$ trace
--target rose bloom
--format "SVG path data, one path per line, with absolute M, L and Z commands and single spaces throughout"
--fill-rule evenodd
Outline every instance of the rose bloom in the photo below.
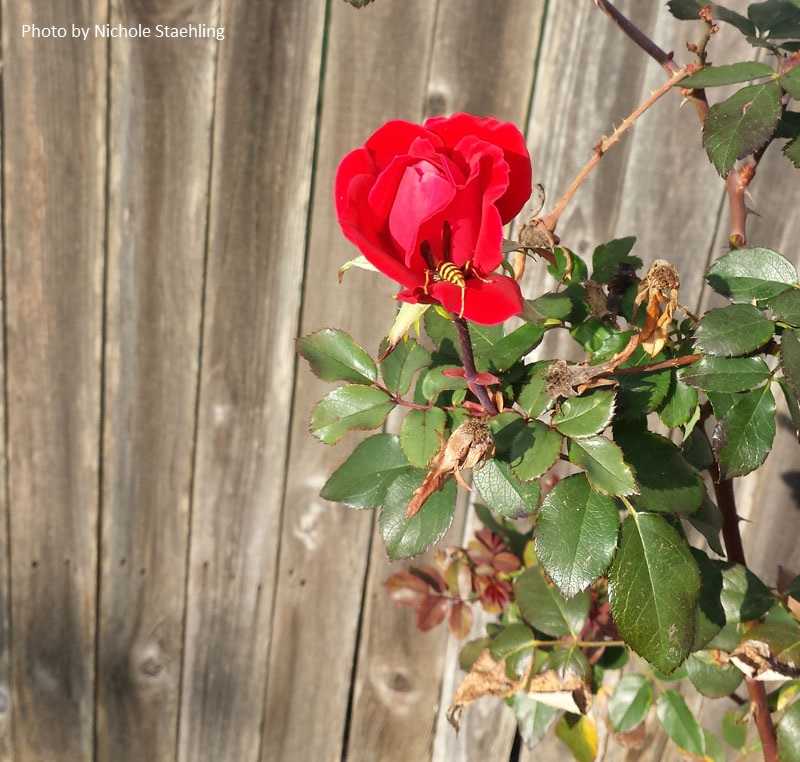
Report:
M 515 279 L 503 274 L 492 274 L 502 263 L 502 226 L 516 216 L 531 194 L 531 163 L 523 135 L 513 124 L 462 114 L 428 119 L 423 126 L 399 120 L 386 123 L 367 140 L 364 147 L 345 155 L 336 173 L 335 194 L 337 217 L 345 235 L 377 269 L 405 287 L 395 297 L 409 303 L 439 303 L 451 313 L 485 325 L 500 323 L 522 310 L 522 296 Z

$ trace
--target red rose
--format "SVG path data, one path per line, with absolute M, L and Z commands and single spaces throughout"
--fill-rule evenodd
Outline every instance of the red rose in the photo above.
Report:
M 345 156 L 338 168 L 335 185 L 337 216 L 343 232 L 378 270 L 405 286 L 396 297 L 404 302 L 439 303 L 452 313 L 481 324 L 497 324 L 522 310 L 522 297 L 517 282 L 504 274 L 491 274 L 502 264 L 502 226 L 517 214 L 531 194 L 531 165 L 524 138 L 513 124 L 462 114 L 428 119 L 423 126 L 403 121 L 390 121 L 375 132 L 362 147 Z

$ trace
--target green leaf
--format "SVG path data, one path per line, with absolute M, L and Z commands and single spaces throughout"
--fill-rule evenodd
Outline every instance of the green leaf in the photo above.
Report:
M 696 470 L 701 472 L 711 467 L 714 462 L 714 456 L 708 438 L 703 430 L 695 427 L 691 431 L 684 439 L 681 445 L 681 449 L 685 458 Z
M 489 646 L 490 654 L 495 661 L 503 660 L 515 653 L 525 651 L 528 655 L 532 655 L 535 647 L 533 634 L 527 626 L 518 622 L 505 627 L 492 637 Z
M 344 0 L 357 9 L 361 9 L 369 4 L 375 0 Z
M 609 390 L 598 389 L 576 397 L 565 399 L 560 410 L 553 415 L 552 422 L 553 426 L 565 436 L 576 438 L 589 436 L 600 433 L 608 426 L 612 419 L 614 411 L 614 393 Z
M 639 419 L 656 410 L 664 400 L 669 392 L 672 374 L 670 370 L 647 372 L 622 375 L 617 378 L 619 385 L 617 393 L 617 418 L 632 420 Z M 636 367 L 653 363 L 653 359 L 638 347 L 631 361 L 625 362 L 624 367 Z
M 638 489 L 629 466 L 624 463 L 621 449 L 614 443 L 600 435 L 576 440 L 570 440 L 568 450 L 570 462 L 583 468 L 593 488 L 600 493 L 613 496 L 635 494 Z
M 410 519 L 406 519 L 406 510 L 414 491 L 421 485 L 425 475 L 423 471 L 414 470 L 401 474 L 389 487 L 384 498 L 379 518 L 379 527 L 389 558 L 393 560 L 413 557 L 425 551 L 440 539 L 451 525 L 455 507 L 456 489 L 454 480 L 448 481 L 440 492 L 434 492 L 425 503 L 420 511 Z
M 491 350 L 486 353 L 486 358 L 491 368 L 497 371 L 505 371 L 534 349 L 540 344 L 545 332 L 544 326 L 532 323 L 525 323 L 518 328 L 495 343 Z
M 667 3 L 671 13 L 677 18 L 683 20 L 698 20 L 702 9 L 710 5 L 712 14 L 714 19 L 731 24 L 743 34 L 754 36 L 756 32 L 756 27 L 749 19 L 736 12 L 713 3 L 709 4 L 703 0 L 671 0 Z
M 800 441 L 800 403 L 795 395 L 790 388 L 785 378 L 777 379 L 782 391 L 789 411 L 790 416 L 798 441 Z
M 788 38 L 795 39 L 800 35 L 800 9 L 793 0 L 767 0 L 763 2 L 751 4 L 748 8 L 748 17 L 758 28 L 762 35 L 770 39 L 784 39 Z
M 513 474 L 509 464 L 499 460 L 490 460 L 481 468 L 473 471 L 473 483 L 488 506 L 499 515 L 511 518 L 518 518 L 527 514 L 535 513 L 537 508 L 540 494 L 539 484 L 535 481 L 522 483 Z
M 704 353 L 719 356 L 737 356 L 747 354 L 759 348 L 772 338 L 775 328 L 774 323 L 759 309 L 749 304 L 734 304 L 723 308 L 712 309 L 705 314 L 698 325 L 695 336 L 696 347 Z
M 698 403 L 698 391 L 679 380 L 676 371 L 672 371 L 669 390 L 663 402 L 658 410 L 659 417 L 666 426 L 673 428 L 687 424 L 695 413 Z
M 535 629 L 553 637 L 577 636 L 583 628 L 589 611 L 590 597 L 587 591 L 566 600 L 554 585 L 546 581 L 540 566 L 536 565 L 528 568 L 514 580 L 515 597 L 522 615 Z
M 792 329 L 784 331 L 781 341 L 780 363 L 785 378 L 788 385 L 797 400 L 800 401 L 800 331 Z
M 780 77 L 779 82 L 782 88 L 795 100 L 800 100 L 800 67 L 796 66 Z
M 612 240 L 599 246 L 594 250 L 592 258 L 592 279 L 601 284 L 607 284 L 616 273 L 620 264 L 628 265 L 635 270 L 642 267 L 642 260 L 635 256 L 630 256 L 630 252 L 635 244 L 636 238 L 632 236 Z
M 783 762 L 800 762 L 800 701 L 795 701 L 784 714 L 777 726 L 776 730 L 779 759 Z
M 684 459 L 679 448 L 669 440 L 654 433 L 631 426 L 621 424 L 614 427 L 614 439 L 622 449 L 625 460 L 631 468 L 640 492 L 631 497 L 631 502 L 641 510 L 685 514 L 691 514 L 698 508 L 705 494 L 705 488 L 701 478 Z
M 758 619 L 768 611 L 776 601 L 768 587 L 754 574 L 744 566 L 727 562 L 715 562 L 716 566 L 721 570 L 723 579 L 723 587 L 720 600 L 724 609 L 727 623 L 747 622 Z
M 791 288 L 782 292 L 769 301 L 770 308 L 777 319 L 796 327 L 800 327 L 800 289 Z
M 488 425 L 495 440 L 496 450 L 496 456 L 500 456 L 509 455 L 513 441 L 517 435 L 526 425 L 524 419 L 515 412 L 509 411 L 505 411 L 489 419 Z
M 640 725 L 645 719 L 653 700 L 653 689 L 651 684 L 641 673 L 634 673 L 621 676 L 608 703 L 608 716 L 611 726 L 615 733 L 627 733 Z
M 419 371 L 430 366 L 431 362 L 431 356 L 424 348 L 413 339 L 409 339 L 399 343 L 380 363 L 382 376 L 386 387 L 389 391 L 402 397 L 409 391 L 414 375 Z
M 558 460 L 562 445 L 562 435 L 539 420 L 529 422 L 515 437 L 512 444 L 510 456 L 512 469 L 517 477 L 525 482 L 540 477 Z
M 670 673 L 688 656 L 694 641 L 696 609 L 700 590 L 700 577 L 697 566 L 684 541 L 665 519 L 655 514 L 636 514 L 625 519 L 622 525 L 620 544 L 609 573 L 609 598 L 613 615 L 621 636 L 631 648 L 663 672 Z
M 544 318 L 562 321 L 568 317 L 573 309 L 573 302 L 569 295 L 565 290 L 560 292 L 548 292 L 533 300 L 529 300 L 530 307 Z
M 707 392 L 721 392 L 728 393 L 748 391 L 762 385 L 769 380 L 771 374 L 769 368 L 761 357 L 731 358 L 703 357 L 698 361 L 678 372 L 679 379 L 688 385 L 699 388 Z
M 567 714 L 562 716 L 556 726 L 556 736 L 567 746 L 576 762 L 594 762 L 597 755 L 598 747 L 597 729 L 593 717 L 580 715 Z
M 677 691 L 669 690 L 661 694 L 656 702 L 657 717 L 668 736 L 683 750 L 697 757 L 705 757 L 705 741 L 702 729 L 692 713 L 687 706 L 683 697 Z
M 538 741 L 546 735 L 559 713 L 558 709 L 544 704 L 530 697 L 527 693 L 520 691 L 515 694 L 508 700 L 514 710 L 520 735 L 528 748 L 533 748 Z
M 704 551 L 694 548 L 689 549 L 698 567 L 701 579 L 701 587 L 698 602 L 693 651 L 706 647 L 720 632 L 726 623 L 725 611 L 720 600 L 723 588 L 723 576 L 720 570 Z
M 420 379 L 419 388 L 424 399 L 431 401 L 435 400 L 441 392 L 445 391 L 468 388 L 464 376 L 445 374 L 445 371 L 463 371 L 463 367 L 456 365 L 437 365 L 429 369 Z
M 706 278 L 713 289 L 724 296 L 728 296 L 737 302 L 764 301 L 769 300 L 788 288 L 798 283 L 797 273 L 792 263 L 780 254 L 765 248 L 747 248 L 734 250 L 720 258 L 712 265 Z
M 374 508 L 381 504 L 389 486 L 401 474 L 411 470 L 405 455 L 402 450 L 398 436 L 381 433 L 369 437 L 359 444 L 341 466 L 332 474 L 323 487 L 320 494 L 323 499 L 342 503 L 354 508 L 365 509 Z
M 771 67 L 766 64 L 755 61 L 747 61 L 733 64 L 716 66 L 709 66 L 697 72 L 681 82 L 679 86 L 690 88 L 706 88 L 734 84 L 768 76 L 774 76 L 775 73 Z
M 616 549 L 619 526 L 616 503 L 612 499 L 592 491 L 585 474 L 575 474 L 557 483 L 545 497 L 535 528 L 536 550 L 540 563 L 564 596 L 570 598 L 585 589 L 606 572 Z
M 718 663 L 714 651 L 700 650 L 690 655 L 686 663 L 689 678 L 694 686 L 702 695 L 712 698 L 719 698 L 727 696 L 733 693 L 742 681 L 744 676 L 736 667 L 729 663 L 723 664 Z
M 377 367 L 368 353 L 347 334 L 337 329 L 325 328 L 296 340 L 297 351 L 308 363 L 313 373 L 323 381 L 346 381 L 358 384 L 371 384 L 377 380 Z
M 334 444 L 347 432 L 356 429 L 372 429 L 380 427 L 395 405 L 387 393 L 379 389 L 360 385 L 347 385 L 334 390 L 324 397 L 315 407 L 312 413 L 310 431 L 316 438 L 327 444 Z
M 737 160 L 742 158 L 762 147 L 772 135 L 781 115 L 781 89 L 776 81 L 746 86 L 724 101 L 711 106 L 704 122 L 703 131 L 703 145 L 710 159 L 721 176 L 725 176 Z
M 715 426 L 712 438 L 712 448 L 716 454 L 722 476 L 726 478 L 748 474 L 760 466 L 765 460 L 771 449 L 776 431 L 776 403 L 769 384 L 761 388 L 741 394 L 727 413 Z
M 724 715 L 722 722 L 722 734 L 726 743 L 733 748 L 743 750 L 747 741 L 747 724 L 740 724 L 737 720 L 736 712 L 729 712 Z
M 554 405 L 554 398 L 546 392 L 546 383 L 545 379 L 549 367 L 553 364 L 553 360 L 543 360 L 529 366 L 530 379 L 523 385 L 517 400 L 518 404 L 528 417 L 537 418 Z
M 401 427 L 400 440 L 403 450 L 412 466 L 424 469 L 441 447 L 441 440 L 439 435 L 443 435 L 445 431 L 447 418 L 445 412 L 439 408 L 434 407 L 426 410 L 413 409 L 408 412 Z
M 795 138 L 785 144 L 782 150 L 783 154 L 793 163 L 796 168 L 800 168 L 800 138 Z
M 718 506 L 705 494 L 699 509 L 686 518 L 689 522 L 706 540 L 711 550 L 721 556 L 726 555 L 719 538 L 723 522 L 723 518 Z

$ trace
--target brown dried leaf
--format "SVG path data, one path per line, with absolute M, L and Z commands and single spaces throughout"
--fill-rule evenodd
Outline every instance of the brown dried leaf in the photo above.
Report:
M 669 329 L 677 303 L 680 280 L 676 269 L 665 260 L 656 260 L 638 287 L 634 304 L 637 309 L 641 304 L 646 303 L 646 321 L 640 333 L 640 345 L 652 357 L 658 354 L 663 348 L 667 341 Z
M 730 659 L 740 671 L 750 678 L 761 681 L 787 681 L 800 678 L 800 668 L 792 662 L 783 661 L 773 653 L 768 643 L 753 638 L 742 642 L 731 652 Z
M 507 676 L 505 661 L 495 661 L 491 656 L 488 649 L 484 649 L 473 664 L 469 672 L 460 683 L 456 691 L 451 705 L 446 714 L 448 721 L 458 732 L 464 709 L 480 698 L 486 696 L 508 697 L 519 690 L 525 682 L 527 674 L 516 680 Z
M 492 458 L 495 450 L 495 441 L 487 425 L 475 418 L 469 418 L 454 430 L 446 444 L 442 441 L 442 446 L 429 465 L 429 470 L 421 486 L 414 492 L 407 508 L 407 519 L 416 515 L 433 492 L 441 490 L 445 483 L 453 476 L 462 487 L 471 491 L 461 475 L 461 469 L 473 468 L 482 462 Z
M 527 693 L 533 698 L 541 703 L 578 714 L 587 714 L 592 704 L 592 693 L 590 688 L 582 677 L 571 671 L 561 672 L 552 669 L 533 676 L 527 687 Z

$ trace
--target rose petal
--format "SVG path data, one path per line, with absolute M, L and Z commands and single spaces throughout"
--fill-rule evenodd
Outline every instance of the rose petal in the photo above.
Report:
M 440 137 L 423 126 L 403 120 L 393 120 L 386 123 L 372 134 L 365 143 L 365 148 L 369 150 L 373 156 L 377 167 L 382 170 L 397 156 L 409 153 L 410 148 L 416 139 L 421 138 L 427 139 L 436 147 L 442 146 L 443 142 Z
M 532 172 L 531 161 L 524 137 L 517 127 L 510 123 L 505 123 L 489 117 L 480 118 L 467 114 L 459 113 L 448 117 L 434 117 L 427 120 L 424 127 L 440 136 L 448 146 L 456 146 L 461 138 L 468 136 L 475 136 L 500 147 L 509 167 L 509 185 L 503 196 L 496 201 L 503 223 L 507 223 L 517 215 L 531 195 L 532 187 Z
M 484 280 L 476 277 L 468 278 L 464 289 L 447 282 L 435 282 L 430 284 L 428 289 L 430 296 L 453 314 L 483 325 L 492 325 L 500 323 L 522 311 L 522 296 L 519 286 L 512 278 L 502 275 L 493 275 Z

